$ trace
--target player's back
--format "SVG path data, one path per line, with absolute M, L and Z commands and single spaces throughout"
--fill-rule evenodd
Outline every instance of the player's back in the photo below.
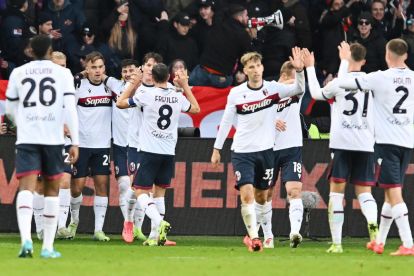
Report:
M 414 108 L 414 71 L 407 68 L 391 68 L 387 70 L 375 72 L 369 81 L 374 91 L 374 105 L 376 117 L 375 120 L 375 130 L 376 142 L 382 144 L 391 144 L 409 148 L 413 148 L 414 134 L 413 124 Z
M 73 77 L 69 70 L 53 63 L 48 60 L 35 60 L 15 69 L 11 74 L 8 87 L 8 95 L 17 95 L 19 102 L 16 121 L 17 127 L 17 140 L 16 144 L 27 144 L 58 145 L 64 145 L 63 127 L 64 123 L 64 94 L 74 94 Z
M 179 117 L 181 111 L 188 111 L 191 105 L 187 99 L 180 93 L 176 92 L 176 89 L 171 87 L 166 88 L 152 87 L 154 88 L 143 91 L 139 91 L 133 98 L 137 99 L 138 105 L 143 107 L 143 115 L 142 126 L 139 133 L 139 142 L 140 150 L 152 153 L 174 155 L 175 153 L 175 148 L 177 141 L 178 133 L 177 133 Z
M 330 148 L 357 151 L 363 151 L 374 152 L 374 124 L 375 116 L 374 112 L 372 91 L 348 90 L 340 88 L 338 79 L 335 79 L 325 87 L 323 93 L 325 97 L 334 99 L 332 104 L 330 138 Z M 346 77 L 353 78 L 367 75 L 363 72 L 349 72 Z

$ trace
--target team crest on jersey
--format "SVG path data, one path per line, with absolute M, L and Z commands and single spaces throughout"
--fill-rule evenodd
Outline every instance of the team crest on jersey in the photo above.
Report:
M 267 89 L 265 89 L 261 92 L 263 92 L 263 95 L 268 96 L 269 93 L 268 93 Z
M 78 171 L 77 172 L 77 168 L 74 166 L 73 165 L 72 172 L 74 176 L 76 176 Z
M 136 168 L 136 166 L 134 162 L 130 162 L 129 166 L 129 170 L 132 172 L 134 172 Z
M 239 182 L 241 178 L 241 174 L 240 171 L 236 171 L 235 174 L 237 182 L 238 180 Z
M 90 93 L 93 91 L 89 88 L 88 91 Z

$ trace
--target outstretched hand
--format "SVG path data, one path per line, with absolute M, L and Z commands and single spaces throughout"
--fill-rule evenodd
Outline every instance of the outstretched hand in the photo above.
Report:
M 347 42 L 343 41 L 338 47 L 339 52 L 339 56 L 341 60 L 350 60 L 351 58 L 351 53 L 350 46 Z
M 302 52 L 300 48 L 299 47 L 296 47 L 292 48 L 292 56 L 289 57 L 289 59 L 291 62 L 296 71 L 302 71 L 304 67 L 304 65 L 302 59 Z
M 302 51 L 302 56 L 303 62 L 305 67 L 310 67 L 314 66 L 315 62 L 314 53 L 309 51 L 307 48 L 304 48 Z

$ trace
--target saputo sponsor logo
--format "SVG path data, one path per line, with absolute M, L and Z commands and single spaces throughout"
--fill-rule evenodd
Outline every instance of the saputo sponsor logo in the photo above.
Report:
M 248 114 L 256 112 L 267 108 L 272 106 L 275 102 L 275 100 L 279 98 L 278 97 L 277 95 L 274 95 L 267 97 L 259 101 L 247 103 L 245 103 L 238 105 L 237 106 L 238 113 L 244 114 Z
M 107 96 L 101 96 L 97 97 L 94 97 L 80 98 L 78 102 L 78 105 L 89 107 L 104 106 L 111 106 L 111 97 Z

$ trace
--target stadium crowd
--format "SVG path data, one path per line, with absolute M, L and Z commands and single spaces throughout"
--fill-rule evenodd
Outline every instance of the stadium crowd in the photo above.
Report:
M 47 34 L 52 37 L 54 50 L 64 52 L 68 58 L 68 66 L 74 75 L 83 70 L 85 56 L 96 49 L 105 56 L 107 75 L 119 77 L 121 70 L 121 60 L 127 58 L 141 60 L 147 52 L 154 51 L 161 54 L 166 64 L 171 64 L 179 58 L 191 73 L 190 85 L 225 87 L 239 84 L 247 78 L 242 72 L 239 61 L 241 54 L 249 50 L 255 50 L 262 54 L 265 68 L 264 78 L 277 80 L 282 63 L 286 61 L 293 46 L 308 48 L 316 53 L 318 79 L 325 84 L 334 77 L 339 65 L 336 46 L 342 41 L 359 42 L 370 50 L 363 71 L 370 72 L 385 68 L 385 43 L 392 38 L 402 37 L 410 45 L 410 53 L 414 46 L 414 3 L 409 0 L 280 0 L 273 1 L 259 0 L 182 0 L 178 1 L 158 0 L 149 1 L 139 0 L 107 0 L 103 1 L 89 0 L 9 0 L 0 2 L 1 13 L 0 58 L 1 78 L 8 79 L 12 69 L 29 61 L 30 57 L 25 52 L 29 39 L 36 34 Z M 248 18 L 259 18 L 272 15 L 277 9 L 282 11 L 284 22 L 284 29 L 278 29 L 272 24 L 259 28 L 248 28 L 252 22 Z M 412 68 L 414 64 L 413 55 L 409 55 L 408 65 Z M 242 7 L 246 7 L 247 14 L 241 14 Z

